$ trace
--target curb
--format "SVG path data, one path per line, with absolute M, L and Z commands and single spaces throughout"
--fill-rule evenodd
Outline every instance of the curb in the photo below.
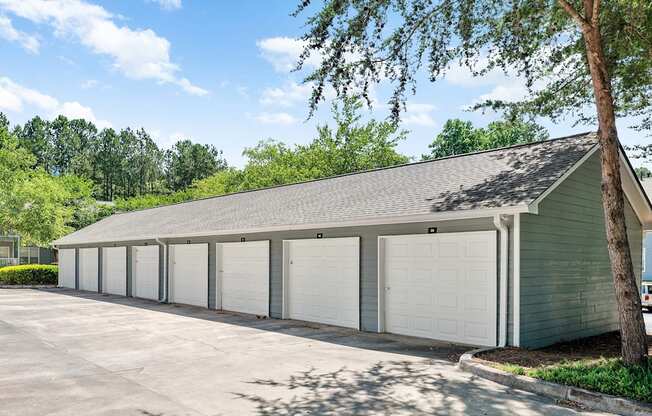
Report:
M 58 286 L 54 285 L 0 285 L 0 289 L 40 289 L 51 288 L 55 288 Z
M 632 400 L 590 391 L 575 387 L 562 385 L 524 376 L 515 375 L 483 364 L 482 360 L 475 358 L 476 354 L 492 350 L 496 348 L 471 350 L 459 358 L 459 368 L 480 377 L 514 388 L 544 396 L 557 400 L 574 402 L 584 406 L 588 409 L 613 413 L 625 416 L 648 416 L 652 414 L 652 406 Z

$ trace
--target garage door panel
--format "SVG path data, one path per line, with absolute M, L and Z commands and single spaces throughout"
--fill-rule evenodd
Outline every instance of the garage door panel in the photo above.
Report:
M 208 306 L 208 244 L 180 244 L 176 245 L 170 245 L 171 267 L 170 265 L 171 279 L 171 286 L 170 297 L 172 302 L 176 303 L 206 307 Z
M 137 246 L 132 248 L 133 262 L 133 266 L 132 279 L 133 283 L 132 296 L 145 299 L 158 300 L 159 272 L 159 246 Z
M 286 242 L 289 268 L 286 272 L 286 314 L 289 318 L 355 328 L 359 328 L 359 239 L 355 238 L 295 240 Z
M 221 294 L 222 309 L 227 310 L 264 316 L 269 315 L 269 240 L 261 241 L 234 243 L 218 243 L 218 264 L 222 289 Z
M 79 280 L 79 289 L 87 291 L 98 291 L 98 248 L 84 248 L 79 250 L 79 271 L 80 275 Z
M 127 271 L 126 262 L 126 247 L 109 247 L 107 248 L 103 248 L 102 265 L 103 269 L 102 278 L 102 291 L 106 293 L 126 296 L 126 275 Z
M 496 232 L 456 233 L 384 237 L 384 256 L 382 260 L 384 265 L 385 327 L 388 332 L 480 345 L 495 345 L 496 335 Z
M 58 286 L 62 287 L 76 289 L 76 271 L 75 249 L 59 249 L 58 254 L 58 261 L 59 271 Z

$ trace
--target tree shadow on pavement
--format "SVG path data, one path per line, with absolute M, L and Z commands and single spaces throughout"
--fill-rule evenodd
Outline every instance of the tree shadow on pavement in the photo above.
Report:
M 568 415 L 578 414 L 573 409 L 558 407 L 552 401 L 527 393 L 489 383 L 492 387 L 486 387 L 488 382 L 462 373 L 452 378 L 448 372 L 446 377 L 426 360 L 416 361 L 384 361 L 362 370 L 342 368 L 329 372 L 321 372 L 311 369 L 297 373 L 285 381 L 258 379 L 251 381 L 253 385 L 265 387 L 265 395 L 273 396 L 276 390 L 281 397 L 271 398 L 256 394 L 231 393 L 238 398 L 248 401 L 255 406 L 257 414 L 261 416 L 284 415 L 445 415 L 455 414 L 492 415 Z

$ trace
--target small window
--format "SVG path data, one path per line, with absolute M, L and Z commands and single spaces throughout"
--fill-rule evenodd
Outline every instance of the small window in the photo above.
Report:
M 0 258 L 10 258 L 11 256 L 10 251 L 10 247 L 6 246 L 0 246 Z
M 643 290 L 643 294 L 652 294 L 652 284 L 644 284 L 642 288 Z

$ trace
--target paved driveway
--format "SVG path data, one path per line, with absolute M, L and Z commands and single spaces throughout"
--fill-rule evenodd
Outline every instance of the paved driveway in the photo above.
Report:
M 571 415 L 579 413 L 532 394 L 512 390 L 458 371 L 450 359 L 463 351 L 458 347 L 384 335 L 363 334 L 348 330 L 276 320 L 263 320 L 189 307 L 165 305 L 131 299 L 61 290 L 44 291 L 11 289 L 0 291 L 0 415 L 245 415 L 320 415 L 324 414 L 441 415 L 459 414 L 482 415 Z
M 644 311 L 643 313 L 646 326 L 646 330 L 648 335 L 652 335 L 652 312 L 650 312 Z

